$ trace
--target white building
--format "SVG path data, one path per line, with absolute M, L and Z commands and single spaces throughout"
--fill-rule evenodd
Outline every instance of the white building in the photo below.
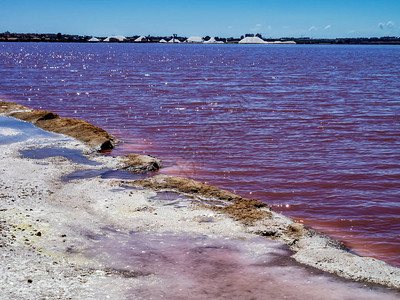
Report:
M 169 43 L 164 39 L 162 39 L 158 42 L 161 43 Z

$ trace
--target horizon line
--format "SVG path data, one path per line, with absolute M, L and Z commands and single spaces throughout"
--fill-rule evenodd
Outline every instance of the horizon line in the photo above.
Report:
M 298 37 L 292 36 L 270 37 L 266 37 L 261 34 L 257 33 L 246 33 L 239 36 L 228 36 L 221 37 L 213 35 L 198 36 L 203 38 L 210 37 L 216 37 L 222 39 L 239 39 L 243 37 L 250 36 L 254 37 L 260 35 L 262 39 L 296 39 L 325 40 L 350 39 L 371 39 L 378 38 L 376 39 L 387 38 L 391 38 L 400 39 L 400 36 L 392 36 L 388 35 L 382 36 L 370 36 L 348 37 L 345 36 L 341 37 L 318 37 L 302 36 Z M 56 35 L 60 33 L 63 36 L 93 37 L 102 37 L 119 36 L 121 34 L 102 35 L 80 34 L 76 34 L 56 32 L 15 32 L 5 31 L 0 33 L 0 35 L 10 34 L 11 35 L 47 35 Z M 162 37 L 171 37 L 182 38 L 194 37 L 193 35 L 189 36 L 172 34 L 168 35 L 134 34 L 128 36 L 121 35 L 127 38 L 140 37 L 140 36 L 157 38 Z

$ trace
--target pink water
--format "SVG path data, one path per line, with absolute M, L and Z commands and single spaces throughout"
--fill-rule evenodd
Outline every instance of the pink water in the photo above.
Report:
M 290 252 L 279 243 L 260 237 L 251 239 L 211 238 L 203 235 L 167 234 L 169 233 L 158 234 L 154 232 L 124 234 L 107 232 L 103 235 L 93 235 L 92 246 L 82 250 L 83 255 L 98 262 L 97 268 L 119 273 L 128 277 L 135 277 L 136 284 L 121 283 L 123 285 L 113 287 L 125 292 L 124 298 L 129 299 L 282 299 L 310 300 L 317 299 L 335 300 L 350 299 L 398 299 L 398 293 L 374 286 L 342 279 L 297 263 L 289 257 Z
M 326 233 L 343 242 L 359 254 L 378 258 L 396 266 L 400 266 L 400 67 L 400 46 L 305 46 L 225 45 L 45 44 L 0 43 L 0 97 L 6 100 L 58 112 L 63 116 L 84 119 L 104 128 L 125 141 L 111 153 L 116 155 L 134 152 L 142 152 L 162 158 L 165 166 L 163 173 L 187 176 L 272 204 L 274 209 Z

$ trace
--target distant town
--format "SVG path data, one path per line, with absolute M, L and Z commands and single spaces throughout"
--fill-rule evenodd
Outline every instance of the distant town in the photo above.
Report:
M 202 37 L 196 36 L 186 37 L 175 34 L 168 36 L 140 36 L 138 35 L 127 37 L 121 35 L 105 36 L 86 36 L 57 33 L 16 33 L 4 32 L 0 34 L 0 42 L 61 42 L 92 43 L 180 43 L 231 44 L 375 44 L 379 45 L 383 44 L 400 45 L 400 37 L 384 36 L 386 37 L 354 38 L 337 38 L 333 39 L 325 38 L 296 37 L 270 38 L 266 38 L 259 34 L 246 34 L 239 37 L 212 37 L 208 36 Z

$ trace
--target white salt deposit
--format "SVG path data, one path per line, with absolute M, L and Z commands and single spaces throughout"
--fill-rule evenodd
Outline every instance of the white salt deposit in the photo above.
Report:
M 274 41 L 270 42 L 265 42 L 268 44 L 296 44 L 296 42 L 294 41 Z
M 100 42 L 100 39 L 96 38 L 97 37 L 93 37 L 89 39 L 88 42 Z
M 137 38 L 133 41 L 138 42 L 142 42 L 147 41 L 146 37 L 145 36 L 141 36 Z
M 258 37 L 247 37 L 243 38 L 243 39 L 239 41 L 239 44 L 265 44 L 266 42 L 260 38 Z
M 196 36 L 192 36 L 190 37 L 184 42 L 189 43 L 203 43 L 203 41 L 204 41 L 202 37 Z
M 121 42 L 127 39 L 125 38 L 127 37 L 121 36 L 111 36 L 107 37 L 104 41 L 105 42 L 117 41 Z
M 3 128 L 5 127 L 1 128 L 0 126 L 0 135 L 7 136 L 13 136 L 18 135 L 23 133 L 19 130 L 14 129 L 10 128 Z

